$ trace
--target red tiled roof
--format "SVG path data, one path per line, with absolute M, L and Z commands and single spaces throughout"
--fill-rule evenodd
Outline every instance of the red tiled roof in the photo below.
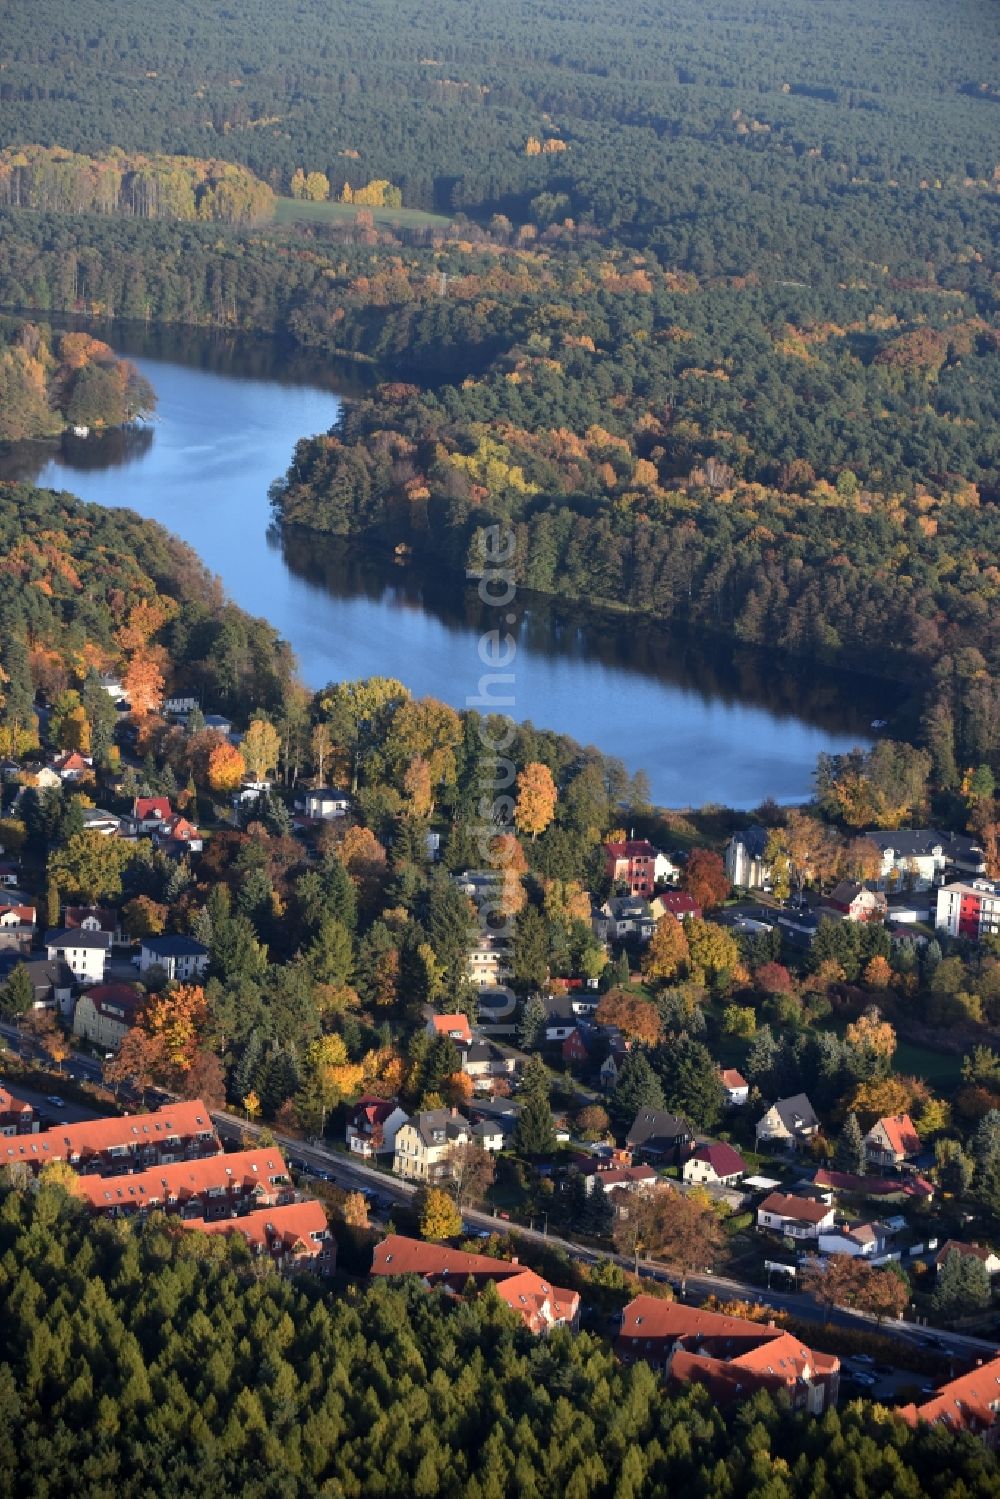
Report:
M 660 894 L 657 898 L 665 910 L 669 911 L 677 918 L 689 915 L 696 918 L 701 916 L 701 909 L 691 895 L 682 891 L 668 891 Z
M 39 1167 L 50 1160 L 81 1160 L 118 1147 L 138 1147 L 165 1142 L 174 1138 L 191 1138 L 206 1132 L 215 1133 L 210 1113 L 201 1100 L 175 1102 L 149 1114 L 95 1119 L 72 1124 L 54 1126 L 41 1134 L 0 1141 L 0 1165 L 17 1159 Z
M 641 1185 L 659 1180 L 658 1174 L 652 1167 L 639 1165 L 619 1167 L 613 1166 L 604 1166 L 599 1164 L 589 1169 L 585 1169 L 582 1174 L 592 1178 L 607 1190 L 613 1186 Z
M 649 840 L 639 839 L 605 843 L 606 857 L 616 859 L 646 858 L 653 859 L 657 856 L 658 851 Z
M 305 1251 L 314 1256 L 323 1252 L 324 1245 L 311 1237 L 313 1233 L 328 1234 L 328 1223 L 324 1209 L 317 1200 L 310 1200 L 260 1209 L 233 1219 L 212 1220 L 194 1219 L 185 1220 L 185 1227 L 212 1234 L 242 1233 L 252 1249 L 260 1252 L 280 1250 L 285 1253 Z
M 467 1016 L 463 1014 L 450 1014 L 446 1015 L 432 1015 L 431 1022 L 433 1028 L 437 1034 L 446 1037 L 456 1033 L 471 1043 L 472 1037 L 470 1024 Z
M 19 923 L 23 925 L 34 925 L 36 913 L 36 908 L 32 905 L 17 905 L 0 902 L 0 917 L 10 914 L 16 915 Z
M 86 995 L 101 1013 L 108 1013 L 107 1006 L 119 1007 L 126 1012 L 125 1019 L 132 1022 L 145 1001 L 145 996 L 134 986 L 125 982 L 111 982 L 92 986 L 86 990 Z M 112 1014 L 110 1018 L 120 1020 L 120 1016 Z
M 920 1175 L 891 1178 L 870 1177 L 819 1168 L 814 1175 L 813 1182 L 817 1187 L 856 1193 L 871 1197 L 899 1195 L 916 1198 L 932 1198 L 935 1190 L 933 1184 Z
M 351 1122 L 356 1128 L 361 1121 L 371 1126 L 382 1123 L 400 1106 L 395 1099 L 386 1099 L 373 1095 L 365 1095 L 357 1100 L 351 1112 Z
M 818 1223 L 832 1211 L 830 1205 L 823 1203 L 776 1192 L 769 1195 L 760 1205 L 759 1211 L 765 1212 L 797 1221 L 814 1224 Z
M 455 1292 L 461 1291 L 469 1277 L 479 1283 L 494 1282 L 502 1299 L 523 1317 L 527 1326 L 536 1333 L 552 1321 L 573 1320 L 579 1305 L 578 1293 L 553 1286 L 515 1261 L 507 1261 L 399 1236 L 390 1236 L 375 1247 L 371 1274 L 394 1276 L 414 1273 L 434 1285 L 441 1284 Z M 552 1318 L 544 1317 L 543 1306 L 547 1300 L 552 1311 Z
M 920 1139 L 908 1114 L 887 1116 L 880 1119 L 873 1128 L 882 1127 L 891 1149 L 898 1155 L 916 1154 L 920 1149 Z
M 966 1243 L 952 1239 L 948 1239 L 941 1248 L 935 1259 L 936 1266 L 940 1267 L 951 1252 L 967 1258 L 976 1258 L 985 1264 L 991 1257 L 998 1257 L 995 1250 L 975 1243 Z
M 735 1067 L 728 1069 L 724 1069 L 721 1074 L 723 1085 L 728 1089 L 739 1089 L 748 1087 L 747 1081 Z
M 250 1192 L 258 1185 L 271 1185 L 272 1178 L 288 1178 L 288 1170 L 280 1151 L 274 1147 L 261 1150 L 215 1155 L 197 1160 L 170 1163 L 138 1172 L 105 1177 L 92 1175 L 78 1177 L 74 1189 L 94 1211 L 109 1211 L 120 1206 L 153 1207 L 169 1203 L 183 1204 L 199 1196 L 220 1188 L 236 1193 Z
M 133 814 L 136 819 L 144 821 L 156 814 L 162 822 L 174 815 L 169 797 L 164 796 L 158 797 L 152 796 L 150 797 L 137 797 L 134 802 L 133 809 Z
M 943 1422 L 954 1429 L 980 1431 L 987 1430 L 996 1423 L 1000 1401 L 1000 1357 L 941 1387 L 936 1394 L 920 1406 L 911 1404 L 900 1409 L 898 1413 L 909 1425 L 915 1426 L 918 1421 Z
M 0 1114 L 29 1114 L 33 1112 L 32 1105 L 15 1097 L 0 1084 Z
M 64 929 L 70 930 L 82 927 L 83 921 L 89 918 L 97 919 L 100 930 L 113 933 L 118 925 L 117 913 L 112 909 L 86 906 L 74 907 L 66 906 L 64 913 Z
M 88 762 L 79 752 L 74 750 L 66 753 L 54 762 L 53 767 L 57 772 L 68 770 L 86 770 L 90 768 Z
M 745 1174 L 747 1169 L 745 1163 L 737 1150 L 725 1141 L 699 1146 L 693 1153 L 693 1158 L 705 1162 L 710 1165 L 717 1176 L 721 1178 L 739 1174 Z

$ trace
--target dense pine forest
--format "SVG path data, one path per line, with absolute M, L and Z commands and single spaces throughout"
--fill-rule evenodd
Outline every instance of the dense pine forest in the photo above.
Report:
M 4 1493 L 36 1495 L 240 1495 L 274 1499 L 310 1494 L 500 1499 L 504 1496 L 634 1496 L 680 1490 L 703 1499 L 819 1499 L 921 1494 L 936 1499 L 986 1499 L 996 1493 L 995 1469 L 981 1444 L 934 1429 L 913 1430 L 858 1402 L 821 1420 L 791 1416 L 765 1395 L 725 1420 L 701 1390 L 664 1398 L 649 1367 L 622 1368 L 600 1340 L 587 1334 L 535 1340 L 496 1296 L 452 1304 L 418 1287 L 353 1289 L 331 1298 L 316 1285 L 257 1278 L 244 1250 L 157 1217 L 139 1231 L 122 1224 L 92 1225 L 55 1184 L 0 1193 L 0 1450 Z

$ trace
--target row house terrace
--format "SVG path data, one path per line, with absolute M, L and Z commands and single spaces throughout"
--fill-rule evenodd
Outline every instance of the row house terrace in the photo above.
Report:
M 185 1227 L 211 1234 L 242 1235 L 255 1259 L 269 1259 L 280 1273 L 290 1275 L 306 1272 L 330 1276 L 336 1269 L 337 1243 L 329 1228 L 324 1209 L 318 1201 L 308 1200 L 254 1211 L 238 1218 L 212 1221 L 189 1219 Z
M 178 1162 L 120 1176 L 80 1176 L 74 1189 L 92 1211 L 117 1217 L 157 1210 L 208 1220 L 237 1216 L 262 1208 L 293 1202 L 295 1193 L 286 1164 L 279 1150 L 268 1148 Z
M 493 1282 L 500 1299 L 518 1315 L 531 1332 L 540 1335 L 562 1326 L 577 1330 L 581 1306 L 579 1293 L 552 1285 L 533 1271 L 519 1264 L 517 1260 L 507 1261 L 401 1236 L 391 1236 L 375 1247 L 372 1275 L 392 1277 L 414 1274 L 429 1288 L 441 1288 L 451 1295 L 462 1295 L 470 1279 L 480 1291 Z
M 222 1148 L 209 1112 L 202 1101 L 178 1101 L 149 1114 L 95 1119 L 51 1128 L 37 1135 L 16 1137 L 0 1142 L 0 1165 L 20 1161 L 37 1171 L 53 1159 L 66 1162 L 80 1174 L 112 1175 L 145 1170 L 149 1167 L 221 1154 Z

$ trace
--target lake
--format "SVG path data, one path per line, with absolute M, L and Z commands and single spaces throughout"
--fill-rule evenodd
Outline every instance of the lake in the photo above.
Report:
M 157 419 L 149 429 L 81 440 L 66 437 L 58 448 L 26 444 L 5 458 L 0 475 L 28 479 L 109 506 L 127 506 L 160 522 L 192 545 L 241 607 L 268 618 L 295 649 L 308 686 L 378 674 L 398 677 L 417 695 L 431 694 L 460 707 L 477 694 L 483 668 L 477 651 L 482 631 L 497 626 L 497 610 L 486 607 L 460 579 L 436 577 L 311 536 L 278 537 L 271 526 L 267 487 L 286 470 L 297 438 L 328 429 L 360 374 L 284 357 L 266 343 L 116 327 L 104 337 L 138 364 L 159 395 Z M 751 808 L 768 795 L 785 802 L 808 798 L 817 755 L 870 741 L 870 721 L 890 716 L 899 695 L 874 679 L 800 666 L 762 650 L 709 642 L 622 616 L 593 614 L 543 598 L 521 596 L 511 607 L 510 632 L 516 640 L 511 715 L 573 736 L 648 772 L 655 802 L 675 807 L 716 802 Z

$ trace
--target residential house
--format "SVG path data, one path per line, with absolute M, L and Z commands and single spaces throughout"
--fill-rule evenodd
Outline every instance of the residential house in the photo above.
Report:
M 200 708 L 199 699 L 193 695 L 174 694 L 165 698 L 162 702 L 160 711 L 164 714 L 184 716 Z
M 259 1149 L 174 1162 L 120 1175 L 81 1175 L 74 1184 L 74 1191 L 92 1211 L 117 1217 L 156 1210 L 209 1220 L 294 1201 L 294 1190 L 285 1161 L 276 1146 Z
M 67 931 L 79 930 L 105 933 L 112 944 L 121 937 L 119 913 L 115 909 L 90 906 L 66 906 L 63 910 L 63 928 Z
M 473 1038 L 468 1017 L 463 1014 L 457 1013 L 442 1015 L 436 1014 L 429 1017 L 425 1028 L 427 1033 L 437 1037 L 443 1036 L 455 1041 L 457 1045 L 471 1044 Z
M 821 1255 L 844 1255 L 855 1258 L 880 1259 L 885 1254 L 888 1233 L 886 1225 L 876 1222 L 851 1224 L 836 1224 L 828 1230 L 821 1231 L 818 1236 L 818 1248 Z
M 799 908 L 780 910 L 776 919 L 776 925 L 784 941 L 795 947 L 806 949 L 810 948 L 816 937 L 820 922 L 819 916 L 811 910 Z
M 133 804 L 132 817 L 138 832 L 150 833 L 174 815 L 169 797 L 163 796 L 135 797 Z
M 290 1275 L 305 1272 L 322 1275 L 332 1275 L 336 1268 L 337 1243 L 329 1228 L 325 1212 L 319 1201 L 307 1200 L 259 1210 L 234 1219 L 213 1221 L 189 1220 L 185 1226 L 189 1229 L 225 1235 L 240 1234 L 256 1257 L 269 1257 L 280 1273 Z
M 1000 1358 L 996 1358 L 943 1385 L 936 1394 L 919 1405 L 911 1404 L 898 1409 L 897 1414 L 913 1428 L 920 1422 L 942 1425 L 956 1432 L 965 1431 L 977 1436 L 991 1449 L 1000 1448 Z
M 590 1060 L 587 1046 L 579 1030 L 575 1030 L 561 1042 L 560 1052 L 563 1062 L 569 1066 L 581 1066 Z
M 680 922 L 688 918 L 700 919 L 702 915 L 701 908 L 690 894 L 684 891 L 674 890 L 662 892 L 655 896 L 650 905 L 651 912 L 657 923 L 666 916 L 671 916 Z
M 713 1143 L 709 1142 L 696 1147 L 683 1165 L 682 1176 L 685 1182 L 712 1185 L 732 1185 L 740 1181 L 747 1173 L 747 1168 L 738 1151 L 726 1142 Z
M 106 691 L 116 703 L 124 697 L 124 689 L 120 676 L 113 674 L 102 674 L 99 679 L 99 683 L 102 689 Z
M 929 829 L 905 830 L 867 830 L 862 836 L 878 848 L 882 858 L 882 865 L 875 883 L 883 890 L 908 889 L 916 891 L 928 890 L 943 882 L 946 870 L 952 869 L 975 876 L 985 873 L 984 851 L 976 840 L 965 835 Z
M 490 1040 L 476 1039 L 460 1048 L 462 1072 L 471 1078 L 476 1087 L 489 1090 L 496 1079 L 513 1077 L 516 1071 L 518 1058 L 515 1052 Z
M 11 953 L 26 956 L 30 951 L 34 940 L 36 911 L 33 902 L 12 901 L 6 898 L 0 901 L 0 952 Z
M 594 923 L 595 934 L 602 940 L 623 941 L 627 940 L 641 944 L 649 943 L 655 929 L 656 921 L 648 901 L 640 897 L 612 897 L 603 904 Z
M 120 981 L 95 985 L 84 991 L 78 1000 L 73 1014 L 73 1030 L 77 1036 L 94 1044 L 103 1050 L 115 1051 L 138 1020 L 145 998 L 134 986 Z
M 569 995 L 549 994 L 543 997 L 543 1005 L 545 1012 L 545 1040 L 550 1043 L 559 1043 L 576 1032 L 578 1018 L 574 1010 L 573 1003 Z
M 632 1153 L 634 1158 L 653 1161 L 659 1164 L 674 1164 L 685 1157 L 694 1140 L 690 1125 L 683 1119 L 661 1110 L 642 1108 L 638 1112 L 626 1138 L 626 1146 Z
M 10 1136 L 36 1133 L 40 1127 L 33 1105 L 13 1095 L 0 1083 L 0 1136 Z
M 123 829 L 122 819 L 116 815 L 103 809 L 94 807 L 82 809 L 82 817 L 85 831 L 99 833 L 103 836 L 121 836 Z
M 367 1159 L 382 1154 L 394 1154 L 397 1131 L 402 1124 L 406 1123 L 409 1117 L 394 1099 L 386 1099 L 366 1094 L 353 1105 L 346 1127 L 346 1142 L 351 1152 Z
M 421 1112 L 398 1127 L 396 1135 L 393 1165 L 394 1173 L 407 1178 L 427 1182 L 445 1180 L 451 1175 L 450 1154 L 453 1147 L 471 1143 L 471 1123 L 454 1109 L 440 1108 Z
M 460 891 L 473 901 L 477 908 L 488 902 L 495 903 L 503 878 L 502 870 L 497 869 L 470 869 L 454 875 L 454 881 Z
M 44 943 L 49 961 L 60 960 L 66 963 L 78 983 L 86 985 L 103 983 L 108 955 L 111 944 L 110 936 L 102 931 L 77 929 L 73 930 L 53 930 L 45 933 Z
M 345 791 L 330 787 L 323 787 L 305 791 L 304 797 L 305 811 L 307 816 L 321 820 L 335 820 L 346 816 L 350 808 L 350 797 Z
M 615 886 L 626 885 L 629 895 L 650 897 L 657 885 L 676 879 L 678 871 L 670 859 L 647 840 L 630 839 L 623 842 L 613 842 L 605 845 L 605 873 Z
M 908 1114 L 882 1117 L 872 1127 L 864 1138 L 865 1154 L 869 1165 L 874 1168 L 898 1167 L 908 1158 L 919 1153 L 922 1143 Z
M 554 1286 L 516 1260 L 509 1261 L 452 1249 L 446 1246 L 394 1235 L 376 1245 L 371 1272 L 373 1276 L 417 1275 L 429 1288 L 440 1287 L 455 1296 L 462 1295 L 470 1279 L 480 1290 L 492 1283 L 502 1301 L 517 1313 L 529 1330 L 539 1336 L 559 1327 L 578 1328 L 580 1305 L 579 1293 Z
M 200 978 L 208 967 L 209 951 L 205 945 L 188 936 L 178 935 L 163 935 L 142 939 L 139 957 L 139 971 L 144 974 L 154 966 L 162 969 L 170 981 L 187 982 Z
M 67 963 L 60 959 L 49 960 L 45 958 L 20 960 L 16 952 L 5 952 L 0 970 L 0 982 L 6 981 L 15 967 L 24 966 L 34 990 L 34 1008 L 57 1008 L 61 1014 L 68 1016 L 72 1014 L 75 978 Z
M 942 1246 L 935 1259 L 935 1270 L 939 1274 L 949 1254 L 957 1254 L 961 1257 L 978 1259 L 985 1267 L 991 1279 L 1000 1273 L 1000 1255 L 990 1247 L 981 1245 L 975 1242 L 967 1243 L 949 1238 Z
M 17 887 L 21 876 L 21 868 L 19 863 L 13 860 L 0 860 L 0 888 L 7 890 Z
M 771 889 L 772 870 L 765 858 L 768 830 L 760 825 L 742 832 L 734 834 L 726 843 L 724 851 L 725 870 L 731 885 L 747 888 Z
M 845 880 L 839 882 L 824 900 L 824 910 L 851 921 L 862 922 L 883 920 L 887 912 L 887 901 L 882 891 L 874 891 L 857 882 Z
M 611 1041 L 608 1053 L 601 1064 L 599 1071 L 599 1085 L 603 1091 L 611 1091 L 617 1083 L 619 1073 L 629 1050 L 629 1043 L 623 1038 L 617 1037 Z
M 816 1240 L 821 1232 L 829 1231 L 834 1224 L 835 1210 L 832 1204 L 777 1192 L 773 1192 L 761 1202 L 757 1210 L 757 1223 L 759 1227 L 796 1240 Z
M 223 715 L 217 714 L 208 714 L 204 716 L 204 729 L 214 730 L 228 738 L 233 734 L 233 722 Z
M 222 1149 L 209 1112 L 201 1100 L 173 1102 L 152 1113 L 131 1116 L 100 1118 L 69 1124 L 58 1124 L 36 1136 L 0 1145 L 0 1166 L 20 1160 L 37 1170 L 52 1160 L 64 1160 L 80 1174 L 119 1174 L 125 1171 L 140 1171 L 155 1165 L 219 1154 Z
M 813 1351 L 792 1334 L 767 1324 L 696 1309 L 640 1294 L 624 1310 L 616 1349 L 624 1361 L 646 1360 L 674 1380 L 704 1384 L 717 1404 L 744 1401 L 759 1391 L 784 1392 L 793 1409 L 817 1415 L 837 1404 L 840 1362 L 835 1356 Z
M 727 1106 L 732 1107 L 741 1107 L 747 1103 L 749 1098 L 749 1084 L 737 1069 L 730 1068 L 721 1070 L 721 1077 L 723 1088 L 726 1094 Z
M 650 1165 L 625 1165 L 597 1160 L 589 1163 L 580 1172 L 586 1193 L 591 1196 L 596 1189 L 608 1194 L 618 1189 L 635 1192 L 648 1191 L 663 1184 L 663 1180 Z
M 817 1134 L 819 1130 L 819 1121 L 807 1096 L 802 1093 L 775 1102 L 756 1124 L 756 1144 L 782 1144 L 789 1147 L 793 1147 Z
M 520 1104 L 511 1098 L 476 1098 L 467 1105 L 474 1140 L 484 1149 L 495 1152 L 508 1148 L 512 1144 L 517 1128 Z
M 984 879 L 950 883 L 938 890 L 934 926 L 952 936 L 977 941 L 985 937 L 1000 934 L 1000 883 Z
M 74 783 L 82 779 L 92 771 L 92 760 L 88 757 L 83 756 L 79 751 L 73 750 L 61 756 L 52 763 L 51 768 L 63 783 Z
M 510 942 L 486 930 L 480 930 L 473 941 L 467 959 L 466 976 L 478 989 L 497 988 L 502 986 L 510 971 L 509 956 Z
M 935 1190 L 934 1185 L 924 1177 L 916 1174 L 882 1178 L 867 1175 L 863 1176 L 821 1168 L 813 1175 L 813 1185 L 820 1191 L 833 1196 L 839 1193 L 887 1202 L 929 1201 L 933 1198 Z
M 173 813 L 153 830 L 153 844 L 170 856 L 177 858 L 203 850 L 204 841 L 198 828 L 180 813 Z

